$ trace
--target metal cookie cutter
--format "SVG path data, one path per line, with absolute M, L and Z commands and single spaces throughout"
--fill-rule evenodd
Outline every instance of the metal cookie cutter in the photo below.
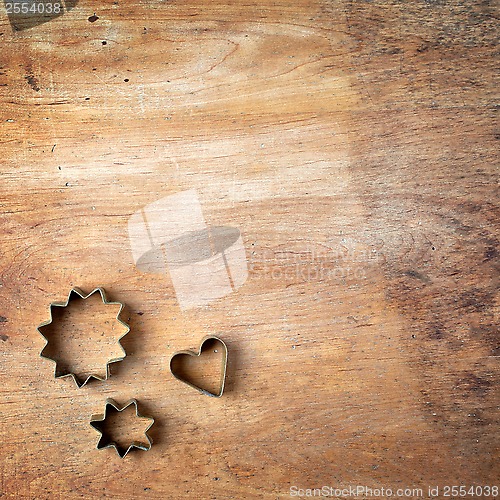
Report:
M 203 394 L 212 397 L 221 397 L 224 391 L 227 365 L 227 347 L 223 340 L 215 336 L 207 336 L 202 339 L 198 352 L 195 352 L 187 350 L 174 353 L 170 360 L 170 370 L 173 376 Z M 211 341 L 215 341 L 221 345 L 223 357 L 222 359 L 220 383 L 220 389 L 217 393 L 213 393 L 187 380 L 176 370 L 174 360 L 177 357 L 185 355 L 197 357 L 201 356 L 205 344 Z
M 49 305 L 50 315 L 50 319 L 44 322 L 37 327 L 38 331 L 46 341 L 46 343 L 40 354 L 41 357 L 52 361 L 56 364 L 55 369 L 55 378 L 72 377 L 74 381 L 79 388 L 84 386 L 91 378 L 103 381 L 109 377 L 109 365 L 113 363 L 121 361 L 126 357 L 126 353 L 119 341 L 131 330 L 129 326 L 119 318 L 119 317 L 125 305 L 119 302 L 110 302 L 106 299 L 105 290 L 100 287 L 96 288 L 87 295 L 81 289 L 74 287 L 70 292 L 65 302 L 54 302 Z M 77 375 L 66 370 L 61 370 L 57 360 L 43 354 L 50 341 L 44 334 L 42 330 L 53 322 L 52 307 L 59 307 L 63 308 L 68 306 L 69 302 L 76 296 L 84 300 L 88 298 L 92 295 L 98 292 L 102 300 L 105 305 L 119 305 L 120 308 L 116 316 L 116 320 L 125 327 L 125 332 L 119 337 L 117 341 L 123 353 L 123 356 L 109 360 L 106 364 L 104 377 L 97 374 L 89 374 L 83 381 L 78 378 Z
M 89 424 L 101 434 L 100 438 L 97 444 L 97 449 L 114 448 L 119 456 L 123 458 L 128 454 L 131 449 L 136 448 L 146 451 L 150 450 L 153 442 L 147 432 L 155 422 L 154 418 L 145 416 L 139 413 L 138 408 L 138 403 L 136 399 L 131 399 L 121 407 L 115 400 L 108 398 L 106 401 L 104 412 L 103 414 L 92 415 L 92 416 Z M 135 405 L 135 413 L 138 418 L 150 420 L 150 422 L 144 431 L 147 443 L 135 441 L 130 444 L 126 449 L 122 448 L 113 441 L 107 441 L 106 433 L 102 431 L 103 423 L 107 418 L 108 408 L 112 408 L 112 411 L 121 412 L 132 405 Z

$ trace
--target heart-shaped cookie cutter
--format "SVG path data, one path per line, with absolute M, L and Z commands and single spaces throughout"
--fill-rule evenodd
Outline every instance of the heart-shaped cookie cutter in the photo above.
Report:
M 189 350 L 179 351 L 173 354 L 170 360 L 170 370 L 173 376 L 177 379 L 200 392 L 200 393 L 208 396 L 217 398 L 221 397 L 224 391 L 227 366 L 227 360 L 228 350 L 224 341 L 218 337 L 214 336 L 207 336 L 202 339 L 198 352 L 191 351 Z M 176 373 L 172 365 L 174 358 L 179 355 L 187 355 L 197 357 L 201 356 L 204 344 L 210 341 L 217 341 L 222 347 L 223 358 L 222 362 L 220 384 L 220 389 L 218 393 L 213 393 L 185 379 Z

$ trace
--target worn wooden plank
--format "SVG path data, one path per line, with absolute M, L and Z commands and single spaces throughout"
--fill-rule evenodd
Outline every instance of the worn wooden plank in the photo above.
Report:
M 498 188 L 495 59 L 497 9 L 492 2 L 367 2 L 311 0 L 295 2 L 104 2 L 97 7 L 82 1 L 57 19 L 15 31 L 4 10 L 0 16 L 1 243 L 0 272 L 1 404 L 1 492 L 10 498 L 114 497 L 119 498 L 288 498 L 291 486 L 305 488 L 357 486 L 426 488 L 450 484 L 485 485 L 498 481 Z M 202 307 L 181 309 L 173 275 L 142 273 L 133 263 L 128 230 L 129 217 L 156 200 L 194 188 L 208 226 L 231 226 L 241 230 L 249 268 L 248 280 L 234 292 Z M 53 380 L 53 364 L 37 357 L 44 344 L 35 327 L 48 317 L 48 303 L 65 298 L 72 285 L 88 291 L 102 284 L 112 299 L 126 303 L 131 332 L 122 342 L 129 357 L 113 366 L 110 380 L 76 389 L 70 380 Z M 90 414 L 102 412 L 106 396 L 124 401 L 134 396 L 155 419 L 152 451 L 132 453 L 122 462 L 111 450 L 96 451 L 97 434 L 89 425 Z M 167 362 L 175 351 L 197 347 L 203 335 L 224 337 L 230 351 L 227 393 L 220 399 L 205 398 L 172 378 Z

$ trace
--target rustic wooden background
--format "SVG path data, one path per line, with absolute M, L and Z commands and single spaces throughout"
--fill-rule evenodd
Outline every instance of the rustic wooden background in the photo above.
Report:
M 3 7 L 0 14 L 0 180 L 1 496 L 25 498 L 287 498 L 291 487 L 423 487 L 452 484 L 481 485 L 499 482 L 498 378 L 498 203 L 495 56 L 498 10 L 491 1 L 375 1 L 320 0 L 233 2 L 171 0 L 80 2 L 62 16 L 25 29 L 11 25 Z M 187 189 L 196 189 L 208 224 L 240 228 L 250 268 L 249 280 L 237 291 L 204 307 L 180 311 L 169 275 L 142 274 L 133 264 L 127 233 L 127 218 L 150 202 Z M 48 318 L 48 303 L 65 298 L 72 285 L 89 291 L 101 284 L 112 299 L 126 303 L 131 332 L 122 342 L 129 356 L 112 368 L 112 378 L 77 389 L 70 379 L 54 380 L 52 363 L 38 357 L 44 343 L 35 326 Z M 122 460 L 111 450 L 95 450 L 98 436 L 89 425 L 90 414 L 102 412 L 106 396 L 122 402 L 134 396 L 157 423 L 150 431 L 155 443 L 149 452 L 136 451 Z M 205 397 L 172 378 L 167 364 L 174 351 L 198 347 L 202 336 L 218 334 L 228 343 L 230 358 L 227 392 L 221 399 Z

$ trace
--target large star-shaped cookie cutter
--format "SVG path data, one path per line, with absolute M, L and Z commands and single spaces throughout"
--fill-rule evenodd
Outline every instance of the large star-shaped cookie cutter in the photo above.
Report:
M 129 326 L 119 318 L 119 317 L 125 305 L 119 302 L 109 302 L 106 297 L 105 290 L 100 287 L 95 288 L 92 292 L 86 294 L 80 289 L 75 287 L 71 289 L 65 302 L 54 302 L 49 305 L 50 315 L 50 319 L 36 327 L 38 331 L 46 341 L 46 343 L 40 354 L 41 357 L 49 360 L 55 363 L 55 367 L 54 374 L 55 378 L 72 377 L 78 388 L 82 387 L 93 378 L 101 381 L 107 380 L 109 376 L 109 365 L 113 363 L 121 361 L 126 357 L 126 353 L 120 341 L 130 330 Z M 49 340 L 43 333 L 43 328 L 49 325 L 53 322 L 52 307 L 67 307 L 70 301 L 76 296 L 84 300 L 96 293 L 100 293 L 102 301 L 105 305 L 117 305 L 121 307 L 116 315 L 116 320 L 125 327 L 125 332 L 116 341 L 124 355 L 110 360 L 106 364 L 104 377 L 98 374 L 93 373 L 88 375 L 83 381 L 78 378 L 76 374 L 70 372 L 66 373 L 58 373 L 58 361 L 43 354 L 49 344 Z
M 154 418 L 145 416 L 139 413 L 138 408 L 138 403 L 136 399 L 131 399 L 121 407 L 115 400 L 108 398 L 105 405 L 104 414 L 92 415 L 90 425 L 101 434 L 100 438 L 97 444 L 97 449 L 114 448 L 118 455 L 123 458 L 128 454 L 131 449 L 136 448 L 145 451 L 150 450 L 153 442 L 147 432 L 154 423 Z M 144 434 L 147 441 L 146 443 L 137 441 L 133 441 L 127 448 L 123 448 L 113 441 L 107 441 L 106 436 L 101 427 L 102 423 L 106 420 L 108 408 L 110 407 L 119 412 L 121 412 L 133 404 L 135 407 L 135 413 L 138 418 L 151 421 L 144 431 Z

